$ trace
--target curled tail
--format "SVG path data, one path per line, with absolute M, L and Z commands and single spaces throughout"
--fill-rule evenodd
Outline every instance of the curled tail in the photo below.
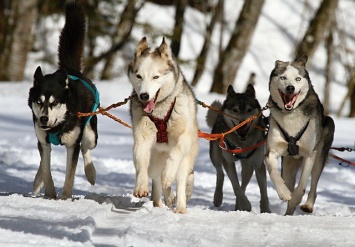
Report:
M 64 69 L 78 71 L 80 72 L 82 68 L 82 60 L 84 48 L 85 35 L 86 25 L 85 14 L 83 8 L 78 4 L 71 0 L 66 2 L 65 7 L 65 24 L 62 30 L 59 41 L 58 55 L 59 59 L 59 67 Z
M 207 125 L 211 128 L 213 127 L 216 122 L 218 116 L 218 112 L 217 112 L 213 110 L 209 109 L 207 113 L 206 118 Z M 216 100 L 210 105 L 213 107 L 219 110 L 223 109 L 222 108 L 222 103 L 220 101 Z

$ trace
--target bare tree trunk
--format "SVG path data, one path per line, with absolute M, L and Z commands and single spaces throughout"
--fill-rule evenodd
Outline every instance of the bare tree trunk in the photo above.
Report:
M 330 111 L 329 107 L 330 97 L 330 84 L 332 79 L 331 75 L 332 75 L 331 71 L 332 65 L 332 58 L 334 50 L 333 45 L 333 34 L 331 29 L 328 35 L 328 37 L 326 41 L 327 58 L 326 65 L 326 71 L 324 93 L 324 99 L 323 103 L 324 109 L 324 114 L 327 115 L 328 115 Z
M 182 32 L 183 34 L 184 16 L 186 7 L 188 4 L 188 0 L 176 0 L 176 7 L 175 20 L 175 24 L 172 37 L 171 46 L 172 52 L 176 58 L 179 56 L 181 42 Z
M 233 83 L 241 63 L 247 51 L 258 20 L 260 15 L 264 0 L 248 0 L 250 1 L 245 1 L 241 12 L 237 21 L 233 32 L 230 40 L 220 59 L 214 72 L 212 87 L 210 91 L 215 92 L 222 94 L 226 92 L 228 85 Z
M 120 42 L 124 40 L 127 41 L 128 37 L 130 34 L 132 30 L 135 21 L 136 11 L 135 7 L 136 1 L 137 0 L 129 0 L 125 8 L 122 13 L 119 23 L 117 25 L 116 30 L 116 34 L 112 39 L 112 44 Z M 117 56 L 117 53 L 111 53 L 107 58 L 106 63 L 102 72 L 101 77 L 102 80 L 107 80 L 112 78 L 112 72 L 113 66 Z
M 310 23 L 307 31 L 301 42 L 299 44 L 295 51 L 295 60 L 306 53 L 310 59 L 311 59 L 319 44 L 330 27 L 334 19 L 336 10 L 338 5 L 338 0 L 323 0 L 313 19 L 312 19 Z
M 1 69 L 0 76 L 0 80 L 18 81 L 22 81 L 27 60 L 27 56 L 32 46 L 32 39 L 33 35 L 31 35 L 33 27 L 36 21 L 37 15 L 37 0 L 29 0 L 25 1 L 17 0 L 4 0 L 0 5 L 2 14 L 0 28 L 1 28 L 2 38 L 0 38 L 0 65 Z
M 207 57 L 211 41 L 211 38 L 214 28 L 219 16 L 223 14 L 223 5 L 224 0 L 219 0 L 217 5 L 214 6 L 212 10 L 212 15 L 210 23 L 206 29 L 204 43 L 198 58 L 197 57 L 196 64 L 196 68 L 192 83 L 193 86 L 196 86 L 202 75 L 204 71 Z
M 350 108 L 349 117 L 355 117 L 355 67 L 353 67 L 351 75 L 351 77 L 348 84 L 349 84 L 349 92 L 348 92 L 350 99 Z

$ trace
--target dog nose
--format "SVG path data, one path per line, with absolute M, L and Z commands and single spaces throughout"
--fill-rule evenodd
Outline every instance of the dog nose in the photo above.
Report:
M 44 125 L 48 123 L 49 118 L 47 116 L 43 116 L 41 117 L 40 118 L 40 122 Z
M 141 101 L 147 101 L 149 98 L 149 94 L 147 93 L 144 93 L 140 94 L 140 97 Z
M 286 91 L 289 95 L 290 94 L 294 93 L 295 89 L 295 87 L 293 86 L 288 86 L 286 87 Z

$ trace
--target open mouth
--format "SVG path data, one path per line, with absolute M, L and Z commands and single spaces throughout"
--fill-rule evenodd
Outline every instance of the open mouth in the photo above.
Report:
M 279 93 L 282 99 L 284 104 L 284 108 L 289 111 L 292 110 L 300 92 L 293 94 L 285 94 L 280 90 L 279 89 Z
M 250 126 L 247 124 L 245 124 L 236 130 L 239 136 L 241 141 L 245 141 L 248 133 L 249 129 Z M 237 125 L 234 121 L 232 121 L 233 125 L 235 126 Z M 237 124 L 239 124 L 245 121 L 246 120 L 242 120 Z
M 156 94 L 154 98 L 147 102 L 144 102 L 142 103 L 144 112 L 149 115 L 152 114 L 153 111 L 155 107 L 157 98 L 158 98 L 158 95 L 160 91 L 160 89 L 159 89 Z

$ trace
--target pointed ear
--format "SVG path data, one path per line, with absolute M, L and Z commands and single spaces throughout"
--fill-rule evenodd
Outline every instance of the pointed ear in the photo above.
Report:
M 227 94 L 230 95 L 234 95 L 235 93 L 234 89 L 232 85 L 229 85 L 227 90 Z
M 34 74 L 34 85 L 37 85 L 41 80 L 42 82 L 43 76 L 43 74 L 40 66 L 38 66 Z
M 172 57 L 172 53 L 170 48 L 166 41 L 165 37 L 163 37 L 161 45 L 157 48 L 157 50 L 161 56 L 162 57 L 170 58 Z
M 253 97 L 254 98 L 256 98 L 255 90 L 252 84 L 248 84 L 247 88 L 245 92 L 247 94 Z
M 145 50 L 149 48 L 148 45 L 146 37 L 143 37 L 139 43 L 138 44 L 134 55 L 135 57 L 135 58 L 140 56 L 143 52 Z
M 287 62 L 279 61 L 281 60 L 276 60 L 275 63 L 275 68 L 278 67 L 286 67 L 288 63 Z
M 295 61 L 295 65 L 296 64 L 302 67 L 306 67 L 305 66 L 308 60 L 308 56 L 307 55 L 303 55 Z

